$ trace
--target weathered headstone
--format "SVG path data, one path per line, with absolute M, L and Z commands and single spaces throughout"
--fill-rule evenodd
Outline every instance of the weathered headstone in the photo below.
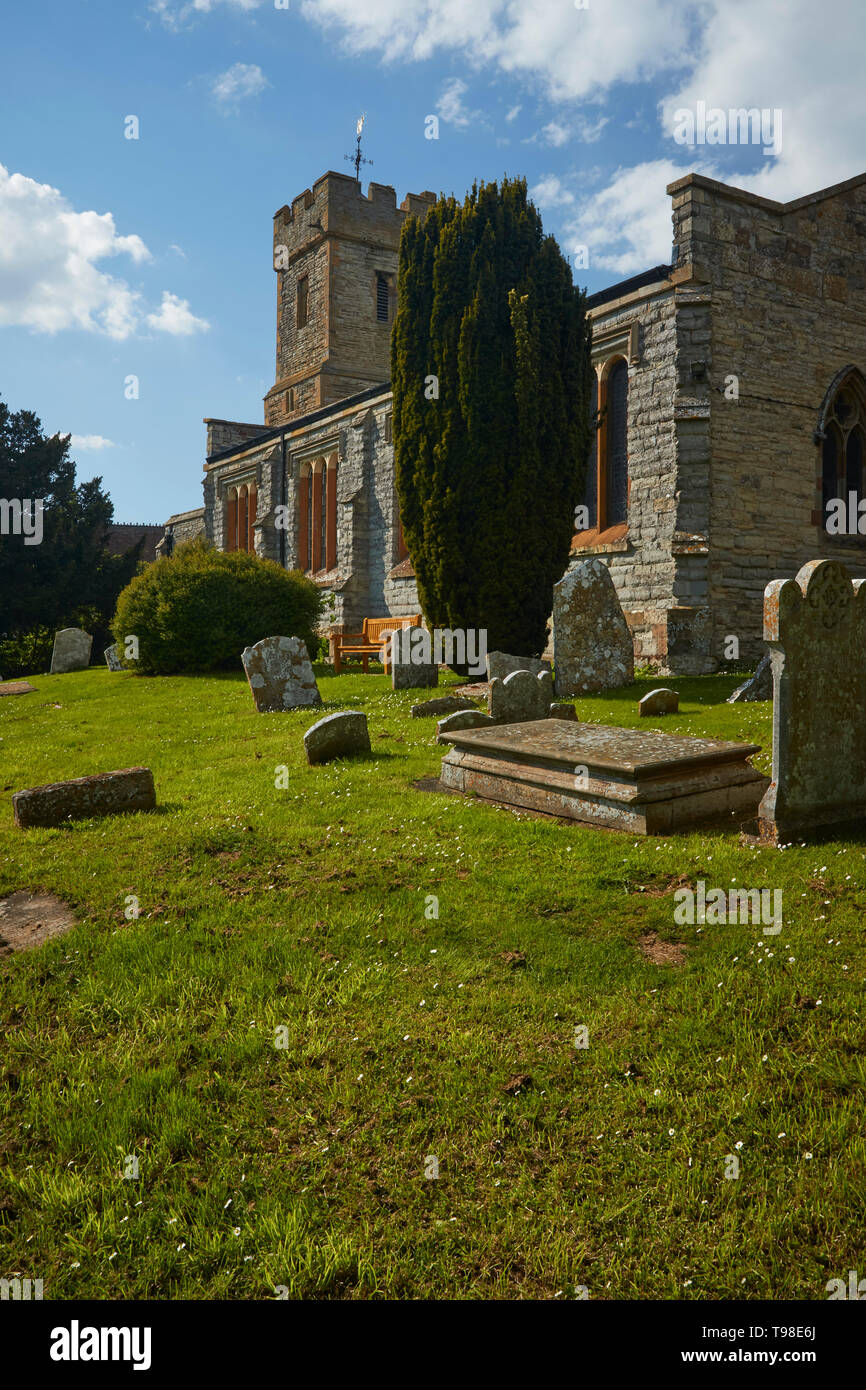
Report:
M 423 688 L 437 688 L 439 679 L 439 667 L 434 663 L 407 661 L 397 661 L 392 656 L 391 667 L 392 688 L 395 690 Z
M 758 834 L 776 844 L 805 838 L 812 830 L 866 818 L 866 580 L 853 579 L 840 561 L 826 559 L 806 563 L 793 580 L 774 580 L 764 589 L 764 639 L 770 647 L 773 678 L 773 778 L 758 811 Z
M 493 678 L 489 683 L 488 712 L 495 722 L 508 724 L 540 719 L 549 715 L 552 699 L 552 678 L 549 671 L 541 671 L 536 676 L 525 670 L 516 670 L 503 679 Z
M 475 728 L 494 725 L 494 721 L 488 714 L 476 709 L 455 712 L 437 722 L 437 741 L 442 742 L 445 735 L 456 730 Z
M 678 693 L 668 688 L 658 688 L 646 694 L 638 703 L 638 712 L 640 717 L 649 717 L 677 713 L 679 708 Z
M 154 809 L 156 802 L 153 775 L 149 768 L 137 767 L 108 772 L 22 790 L 13 795 L 12 801 L 15 824 L 22 828 L 56 826 L 70 819 L 99 816 Z
M 572 722 L 577 720 L 577 712 L 574 705 L 561 703 L 552 703 L 549 712 L 549 717 L 567 720 Z
M 278 712 L 301 707 L 317 706 L 322 703 L 305 643 L 298 637 L 273 636 L 262 640 L 242 652 L 241 657 L 257 712 Z
M 477 709 L 475 703 L 466 697 L 451 695 L 432 699 L 415 705 L 411 707 L 411 717 L 416 718 L 431 716 L 440 717 L 453 712 Z
M 762 657 L 754 673 L 747 681 L 738 686 L 728 698 L 729 703 L 741 702 L 764 701 L 773 699 L 773 679 L 770 653 L 766 652 Z
M 358 711 L 342 711 L 323 717 L 304 734 L 304 745 L 308 763 L 317 764 L 333 759 L 371 751 L 366 714 Z
M 124 669 L 118 655 L 118 649 L 116 644 L 113 644 L 104 650 L 104 656 L 108 669 L 113 672 L 120 672 Z
M 494 678 L 503 679 L 516 670 L 525 670 L 535 675 L 543 671 L 551 671 L 551 661 L 536 658 L 515 656 L 501 652 L 495 651 L 486 653 L 486 665 L 488 682 Z
M 555 687 L 557 695 L 583 694 L 632 683 L 634 671 L 633 641 L 607 567 L 595 556 L 576 565 L 553 588 L 553 615 Z
M 93 637 L 79 628 L 69 628 L 58 631 L 55 636 L 50 670 L 51 674 L 67 673 L 87 668 L 89 664 Z

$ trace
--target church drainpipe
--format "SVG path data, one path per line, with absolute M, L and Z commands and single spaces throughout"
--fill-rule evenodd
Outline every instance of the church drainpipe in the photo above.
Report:
M 284 432 L 281 437 L 282 455 L 281 482 L 281 493 L 283 525 L 280 532 L 280 543 L 281 567 L 286 568 L 286 550 L 287 486 L 286 463 L 286 440 Z

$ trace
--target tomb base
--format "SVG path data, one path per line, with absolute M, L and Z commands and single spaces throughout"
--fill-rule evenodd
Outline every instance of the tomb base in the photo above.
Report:
M 452 747 L 442 762 L 441 783 L 450 789 L 498 802 L 636 834 L 659 834 L 690 829 L 695 824 L 723 819 L 739 821 L 754 818 L 770 780 L 748 762 L 761 746 L 547 719 L 511 725 L 455 730 L 442 736 Z

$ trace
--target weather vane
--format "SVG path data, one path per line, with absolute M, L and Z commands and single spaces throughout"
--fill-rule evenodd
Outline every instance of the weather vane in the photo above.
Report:
M 361 143 L 363 130 L 366 117 L 363 113 L 359 118 L 356 125 L 356 148 L 354 154 L 347 154 L 343 157 L 354 164 L 355 170 L 355 176 L 359 181 L 360 175 L 360 166 L 363 164 L 368 164 L 372 166 L 373 161 L 362 156 L 361 151 Z

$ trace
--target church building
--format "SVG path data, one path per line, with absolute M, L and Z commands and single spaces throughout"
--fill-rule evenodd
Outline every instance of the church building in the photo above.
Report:
M 735 660 L 755 663 L 762 651 L 762 594 L 770 579 L 794 576 L 807 559 L 840 557 L 856 576 L 866 576 L 866 538 L 856 528 L 866 442 L 866 174 L 786 203 L 774 202 L 694 173 L 672 183 L 673 250 L 670 261 L 588 297 L 599 426 L 588 472 L 585 525 L 574 534 L 570 564 L 593 555 L 607 563 L 634 639 L 636 661 L 668 674 L 708 674 Z M 208 418 L 203 508 L 170 518 L 160 550 L 203 530 L 221 550 L 247 549 L 309 574 L 325 593 L 328 631 L 357 630 L 365 618 L 419 613 L 413 568 L 403 539 L 394 482 L 389 358 L 401 226 L 408 215 L 424 216 L 435 194 L 409 194 L 398 207 L 394 189 L 371 182 L 366 197 L 357 179 L 331 171 L 274 215 L 277 316 L 275 382 L 264 399 L 264 424 Z M 828 502 L 854 496 L 852 534 L 827 532 Z

